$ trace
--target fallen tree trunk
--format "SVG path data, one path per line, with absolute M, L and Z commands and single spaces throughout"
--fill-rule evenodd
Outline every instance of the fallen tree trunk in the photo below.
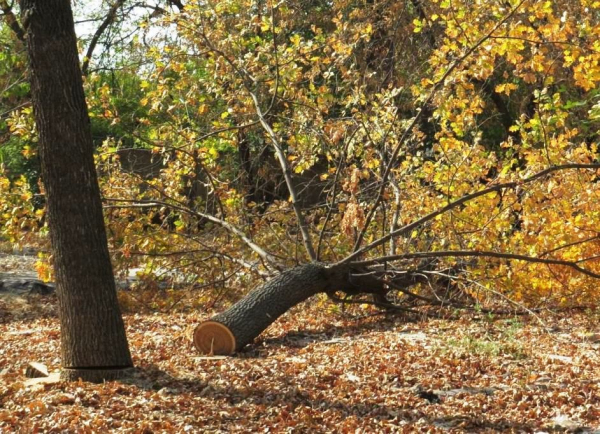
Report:
M 194 332 L 194 345 L 202 354 L 223 355 L 230 355 L 252 342 L 256 337 L 278 318 L 291 308 L 312 296 L 321 293 L 333 294 L 337 291 L 342 291 L 349 295 L 361 293 L 385 294 L 384 284 L 370 275 L 355 274 L 349 265 L 328 265 L 317 263 L 311 263 L 285 271 L 255 289 L 247 296 L 223 312 L 197 326 Z
M 322 264 L 313 263 L 297 267 L 283 272 L 254 290 L 247 296 L 225 311 L 206 321 L 197 326 L 194 332 L 194 344 L 201 353 L 217 355 L 229 355 L 239 350 L 255 338 L 279 317 L 292 307 L 312 296 L 319 293 L 332 291 L 340 287 L 346 278 L 342 267 L 330 268 Z

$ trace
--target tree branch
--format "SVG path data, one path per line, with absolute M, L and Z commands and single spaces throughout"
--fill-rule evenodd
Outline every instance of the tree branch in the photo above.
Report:
M 418 252 L 387 256 L 365 261 L 352 262 L 351 265 L 363 267 L 372 265 L 381 264 L 394 261 L 410 259 L 422 259 L 438 257 L 484 257 L 517 260 L 534 263 L 539 263 L 551 265 L 557 265 L 569 267 L 588 276 L 600 279 L 600 274 L 591 271 L 580 266 L 575 262 L 557 259 L 543 258 L 517 254 L 491 251 L 434 251 L 430 252 Z
M 180 13 L 185 7 L 185 5 L 179 0 L 167 0 L 167 4 L 168 3 L 175 6 L 179 9 Z
M 163 206 L 201 218 L 208 220 L 219 225 L 225 229 L 239 237 L 247 246 L 275 268 L 280 271 L 283 267 L 277 262 L 276 257 L 266 251 L 254 242 L 241 230 L 234 225 L 224 220 L 218 218 L 212 215 L 196 211 L 177 205 L 166 202 L 155 200 L 139 200 L 112 198 L 104 198 L 103 201 L 112 202 L 125 202 L 129 205 L 110 205 L 104 206 L 104 209 L 131 208 L 150 208 Z
M 292 181 L 290 170 L 284 153 L 274 132 L 271 127 L 266 121 L 259 106 L 255 93 L 249 92 L 254 103 L 255 109 L 261 125 L 270 137 L 272 143 L 279 161 L 290 196 L 295 214 L 298 221 L 298 226 L 301 232 L 305 248 L 312 262 L 317 258 L 312 241 L 302 209 L 299 202 L 297 193 Z
M 87 76 L 89 72 L 89 64 L 95 49 L 101 36 L 106 30 L 115 20 L 118 9 L 124 4 L 126 0 L 116 0 L 114 4 L 110 8 L 105 18 L 96 31 L 93 36 L 91 40 L 83 60 L 81 69 L 84 76 Z
M 0 10 L 2 10 L 5 22 L 9 26 L 16 36 L 21 42 L 25 42 L 25 33 L 23 29 L 19 23 L 11 7 L 6 0 L 0 0 Z
M 249 83 L 255 83 L 256 79 L 246 70 L 237 66 L 223 51 L 215 47 L 205 33 L 201 32 L 200 34 L 209 48 L 223 58 L 242 79 L 243 85 L 251 98 L 260 124 L 268 135 L 274 148 L 281 167 L 291 200 L 306 251 L 311 261 L 315 262 L 317 258 L 308 228 L 300 204 L 297 199 L 297 194 L 292 182 L 292 179 L 285 155 L 281 147 L 274 131 L 266 120 L 266 115 L 273 107 L 276 97 L 277 89 L 275 89 L 275 94 L 272 99 L 269 107 L 264 114 L 261 110 L 257 96 L 250 87 Z M 276 64 L 277 72 L 279 66 Z
M 513 188 L 533 182 L 550 174 L 557 171 L 572 169 L 600 169 L 600 164 L 589 164 L 572 163 L 554 166 L 543 170 L 523 180 L 497 184 L 474 193 L 468 194 L 431 213 L 376 240 L 364 247 L 356 251 L 338 263 L 339 264 L 350 262 L 356 258 L 374 248 L 379 246 L 394 237 L 398 237 L 407 233 L 440 215 L 459 206 L 476 198 L 508 188 Z

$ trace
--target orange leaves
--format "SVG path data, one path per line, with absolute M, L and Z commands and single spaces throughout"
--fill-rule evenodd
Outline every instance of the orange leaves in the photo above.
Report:
M 54 274 L 53 269 L 51 263 L 51 255 L 45 254 L 41 252 L 38 255 L 38 259 L 35 264 L 35 269 L 39 278 L 40 279 L 45 282 L 49 282 L 54 280 Z
M 172 268 L 185 270 L 194 282 L 214 281 L 219 271 L 247 287 L 256 266 L 256 252 L 206 215 L 223 220 L 285 262 L 302 261 L 297 222 L 279 167 L 273 163 L 274 140 L 261 127 L 253 97 L 273 132 L 298 191 L 309 233 L 321 242 L 322 260 L 338 260 L 349 250 L 356 231 L 365 230 L 365 240 L 390 231 L 390 226 L 409 223 L 462 196 L 500 182 L 518 181 L 546 167 L 567 162 L 591 162 L 597 159 L 598 106 L 595 93 L 600 78 L 597 55 L 600 26 L 593 2 L 533 1 L 520 2 L 452 1 L 418 2 L 406 9 L 404 3 L 367 2 L 358 6 L 343 0 L 306 11 L 299 5 L 260 3 L 243 0 L 210 0 L 207 8 L 191 4 L 185 10 L 148 23 L 149 32 L 174 31 L 155 45 L 135 39 L 131 53 L 144 64 L 111 75 L 91 74 L 86 81 L 94 124 L 106 138 L 99 160 L 103 195 L 129 201 L 107 204 L 106 216 L 118 272 L 140 266 L 153 275 Z M 593 230 L 597 199 L 596 183 L 586 176 L 564 172 L 539 185 L 492 193 L 452 210 L 389 246 L 398 249 L 476 248 L 542 254 Z M 486 286 L 498 276 L 497 289 L 535 303 L 554 291 L 563 298 L 574 284 L 590 289 L 592 284 L 559 267 L 529 266 L 491 261 L 475 263 L 468 269 Z M 157 159 L 153 176 L 122 172 L 113 150 L 127 147 L 150 149 Z M 28 111 L 12 115 L 13 133 L 28 139 L 34 137 Z M 546 255 L 578 260 L 592 253 L 590 246 L 580 244 Z M 13 216 L 14 203 L 1 214 L 16 232 L 17 224 L 30 224 Z M 367 229 L 364 214 L 379 197 L 380 201 Z M 11 186 L 23 201 L 32 195 Z
M 44 214 L 43 210 L 36 210 L 32 202 L 32 192 L 25 176 L 21 176 L 11 181 L 0 173 L 0 237 L 3 237 L 15 246 L 23 246 L 39 243 L 43 237 L 45 229 L 39 224 Z
M 48 412 L 48 408 L 46 404 L 41 400 L 36 400 L 32 401 L 27 405 L 26 409 L 33 415 L 42 415 Z
M 435 183 L 439 198 L 456 197 L 477 189 L 474 179 L 493 183 L 498 179 L 518 179 L 545 167 L 566 162 L 596 161 L 594 138 L 585 133 L 581 120 L 589 116 L 596 121 L 591 91 L 598 87 L 598 56 L 594 49 L 600 24 L 592 10 L 578 7 L 571 8 L 562 2 L 545 1 L 527 3 L 476 52 L 459 67 L 434 99 L 436 106 L 434 117 L 438 127 L 434 143 L 435 159 L 424 166 L 423 177 Z M 501 200 L 479 200 L 436 220 L 436 233 L 451 234 L 439 240 L 440 245 L 483 246 L 511 252 L 522 250 L 538 255 L 556 248 L 557 244 L 575 242 L 588 230 L 593 231 L 588 224 L 595 214 L 594 206 L 581 207 L 582 202 L 595 203 L 589 191 L 589 175 L 563 173 L 546 184 L 526 189 L 515 196 L 512 192 L 503 192 Z M 519 287 L 518 293 L 523 299 L 578 303 L 587 298 L 594 283 L 560 267 L 514 266 L 507 270 L 496 264 L 486 268 L 511 275 L 502 286 L 507 290 Z M 447 25 L 444 39 L 431 58 L 432 74 L 419 79 L 422 87 L 412 87 L 416 95 L 423 97 L 428 94 L 435 80 L 447 67 L 449 53 L 463 53 L 465 35 L 473 41 L 507 12 L 487 5 L 479 10 L 477 2 L 467 11 L 464 3 L 445 3 L 441 8 L 472 17 L 464 27 L 458 19 L 442 14 Z M 590 256 L 591 243 L 582 243 L 553 252 L 552 256 L 576 260 Z M 486 126 L 495 119 L 503 133 L 492 139 Z M 503 151 L 486 152 L 498 144 Z M 499 168 L 487 158 L 498 158 Z M 570 286 L 582 288 L 575 296 Z M 597 264 L 592 260 L 587 266 L 596 270 Z M 424 29 L 423 20 L 414 23 Z M 403 191 L 408 196 L 419 193 Z M 527 112 L 527 97 L 531 102 Z
M 589 91 L 595 88 L 600 81 L 600 55 L 596 54 L 593 54 L 588 56 L 580 56 L 573 69 L 576 84 L 584 89 L 584 90 Z
M 356 198 L 352 198 L 350 202 L 346 205 L 343 218 L 341 222 L 341 228 L 347 236 L 352 236 L 356 231 L 360 231 L 364 226 L 365 220 L 365 215 L 363 207 L 356 201 Z
M 495 89 L 495 92 L 499 93 L 503 93 L 509 96 L 512 91 L 517 89 L 518 87 L 516 84 L 512 83 L 502 83 L 504 84 L 497 85 Z
M 137 370 L 129 381 L 94 384 L 60 382 L 35 389 L 24 387 L 21 366 L 30 359 L 45 361 L 52 371 L 59 368 L 59 360 L 55 358 L 56 341 L 42 338 L 47 334 L 58 332 L 58 319 L 31 316 L 19 321 L 1 322 L 0 333 L 4 339 L 0 363 L 6 368 L 0 376 L 0 432 L 70 432 L 84 427 L 95 432 L 127 431 L 184 432 L 220 431 L 235 432 L 286 431 L 335 432 L 367 432 L 460 431 L 505 431 L 507 424 L 540 431 L 581 429 L 595 427 L 598 417 L 599 385 L 592 380 L 600 368 L 594 335 L 597 331 L 597 314 L 568 311 L 559 315 L 541 314 L 542 326 L 535 317 L 496 317 L 475 313 L 456 320 L 428 319 L 409 324 L 392 316 L 367 317 L 351 306 L 343 312 L 330 312 L 315 303 L 306 303 L 287 315 L 245 352 L 234 357 L 197 358 L 191 350 L 190 333 L 195 324 L 212 313 L 133 314 L 124 316 Z M 25 330 L 36 330 L 41 339 L 19 335 Z

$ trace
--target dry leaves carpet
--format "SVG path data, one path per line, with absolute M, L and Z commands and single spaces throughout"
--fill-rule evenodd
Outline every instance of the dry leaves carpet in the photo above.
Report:
M 410 324 L 401 318 L 378 315 L 358 317 L 358 312 L 338 312 L 314 301 L 297 307 L 268 330 L 257 343 L 236 357 L 202 357 L 194 353 L 190 339 L 193 327 L 211 312 L 125 315 L 136 371 L 129 380 L 98 385 L 79 383 L 27 384 L 23 371 L 29 361 L 43 362 L 51 372 L 59 368 L 59 330 L 54 299 L 30 299 L 19 306 L 0 300 L 0 433 L 71 432 L 121 432 L 144 433 L 199 432 L 321 432 L 344 433 L 408 432 L 600 432 L 600 360 L 599 312 L 564 312 L 559 315 L 543 314 L 544 326 L 535 318 L 492 318 L 475 314 L 459 320 L 424 319 Z

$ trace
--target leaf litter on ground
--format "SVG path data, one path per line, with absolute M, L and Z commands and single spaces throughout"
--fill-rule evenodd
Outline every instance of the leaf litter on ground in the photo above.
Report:
M 3 342 L 0 352 L 0 432 L 416 432 L 544 432 L 567 431 L 592 432 L 600 428 L 600 343 L 587 337 L 598 333 L 598 313 L 573 311 L 543 315 L 544 327 L 534 317 L 486 317 L 471 315 L 457 320 L 429 319 L 409 323 L 399 317 L 376 315 L 361 318 L 356 310 L 332 311 L 313 301 L 297 306 L 271 327 L 255 343 L 234 357 L 208 357 L 196 353 L 190 340 L 194 326 L 214 312 L 174 312 L 167 314 L 126 314 L 125 319 L 136 370 L 132 376 L 120 382 L 94 384 L 41 381 L 29 385 L 23 371 L 29 362 L 43 363 L 54 376 L 59 369 L 60 334 L 55 298 L 29 298 L 29 307 L 45 302 L 45 307 L 14 312 L 0 299 L 0 333 Z

